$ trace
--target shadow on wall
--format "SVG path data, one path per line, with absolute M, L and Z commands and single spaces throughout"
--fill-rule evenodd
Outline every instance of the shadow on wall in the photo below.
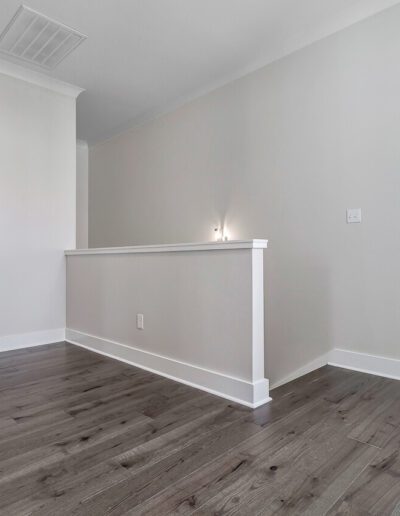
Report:
M 312 263 L 311 257 L 295 257 L 277 257 L 271 248 L 264 255 L 265 328 L 265 375 L 269 379 L 271 387 L 291 379 L 299 375 L 305 374 L 308 364 L 313 369 L 318 367 L 318 361 L 324 362 L 326 353 L 333 347 L 332 322 L 331 308 L 332 304 L 331 276 L 329 268 L 320 263 Z M 297 368 L 302 363 L 301 369 Z

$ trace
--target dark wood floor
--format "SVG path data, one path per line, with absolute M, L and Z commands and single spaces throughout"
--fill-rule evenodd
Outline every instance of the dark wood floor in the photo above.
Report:
M 2 515 L 104 515 L 227 514 L 248 515 L 292 514 L 400 515 L 400 382 L 330 367 L 325 367 L 272 392 L 273 402 L 254 411 L 202 392 L 68 344 L 61 344 L 3 353 L 0 357 L 0 510 Z

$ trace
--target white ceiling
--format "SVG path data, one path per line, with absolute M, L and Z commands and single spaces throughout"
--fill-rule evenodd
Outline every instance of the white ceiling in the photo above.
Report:
M 87 89 L 78 99 L 78 137 L 92 143 L 103 140 L 123 130 L 166 112 L 190 99 L 241 76 L 293 51 L 395 4 L 400 0 L 24 0 L 26 5 L 78 30 L 88 35 L 88 39 L 49 75 Z M 17 0 L 0 0 L 0 31 L 7 24 L 21 2 Z

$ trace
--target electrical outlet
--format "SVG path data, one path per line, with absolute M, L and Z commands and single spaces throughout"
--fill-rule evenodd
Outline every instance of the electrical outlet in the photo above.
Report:
M 352 209 L 347 209 L 346 215 L 347 217 L 347 222 L 348 224 L 357 223 L 361 223 L 362 216 L 361 215 L 361 208 L 354 208 Z
M 137 325 L 137 329 L 142 330 L 144 329 L 144 315 L 142 314 L 137 314 L 136 319 Z

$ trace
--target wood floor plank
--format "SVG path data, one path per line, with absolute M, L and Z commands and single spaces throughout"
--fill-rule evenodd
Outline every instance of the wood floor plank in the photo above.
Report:
M 292 413 L 286 418 L 276 422 L 263 429 L 258 433 L 211 463 L 204 466 L 174 485 L 172 489 L 166 489 L 137 508 L 144 514 L 156 514 L 159 506 L 165 507 L 172 513 L 189 514 L 198 507 L 203 505 L 224 489 L 241 481 L 244 477 L 252 472 L 257 472 L 260 465 L 265 464 L 267 460 L 286 448 L 292 442 L 298 443 L 301 436 L 327 412 L 328 408 L 321 402 L 316 401 Z M 279 472 L 275 468 L 275 461 L 271 463 L 265 477 L 271 488 L 284 471 L 291 470 L 293 457 L 288 461 L 285 466 L 281 461 Z M 304 442 L 300 443 L 304 448 Z M 297 453 L 302 453 L 299 449 Z
M 369 408 L 368 412 L 358 423 L 348 436 L 358 440 L 381 448 L 385 447 L 392 437 L 400 432 L 400 394 L 397 385 L 387 380 L 386 379 L 384 388 L 374 393 L 375 397 L 375 403 L 369 403 Z
M 334 445 L 330 442 L 323 451 L 320 444 L 315 450 L 310 442 L 304 442 L 302 447 L 299 442 L 294 442 L 290 449 L 284 449 L 239 480 L 235 484 L 231 484 L 198 510 L 194 514 L 209 514 L 213 512 L 227 514 L 275 514 L 290 515 L 305 514 L 318 516 L 325 514 L 352 480 L 357 475 L 368 465 L 377 451 L 369 446 L 350 440 L 345 445 L 338 440 Z M 271 484 L 271 462 L 278 464 L 276 472 L 279 471 L 282 457 L 293 456 L 293 447 L 297 448 L 300 461 L 295 459 L 290 471 L 286 470 L 277 483 Z
M 231 424 L 223 429 L 206 436 L 145 470 L 141 470 L 139 476 L 132 472 L 132 477 L 90 499 L 84 500 L 81 509 L 81 514 L 98 514 L 104 507 L 112 515 L 123 514 L 159 491 L 165 484 L 172 484 L 184 477 L 203 465 L 233 448 L 240 442 L 249 438 L 261 429 L 256 425 L 246 422 L 241 422 L 237 424 Z
M 131 478 L 133 467 L 136 475 L 140 474 L 141 470 L 148 468 L 176 452 L 177 448 L 181 448 L 180 440 L 185 439 L 188 446 L 190 442 L 196 440 L 196 433 L 200 427 L 203 433 L 212 432 L 217 428 L 225 426 L 238 417 L 232 410 L 227 418 L 226 409 L 220 407 L 209 413 L 204 413 L 173 430 L 166 431 L 159 436 L 144 442 L 114 457 L 110 460 L 102 461 L 102 466 L 107 464 L 110 472 L 123 470 L 124 474 L 123 480 Z M 55 500 L 50 503 L 43 503 L 38 510 L 42 514 L 51 514 L 58 513 L 62 510 L 72 510 L 79 505 L 80 501 L 95 496 L 100 491 L 105 491 L 107 487 L 112 487 L 116 482 L 99 483 L 95 476 L 93 480 L 93 465 L 90 469 L 86 463 L 85 469 L 77 474 L 76 482 L 65 482 L 65 477 L 59 477 L 53 484 L 53 489 L 63 489 L 66 496 L 61 500 Z M 65 466 L 69 469 L 71 461 L 65 460 Z
M 0 353 L 0 514 L 9 516 L 104 515 L 235 514 L 243 516 L 278 514 L 393 516 L 400 507 L 400 382 L 327 366 L 272 391 L 273 401 L 254 411 L 195 389 L 65 343 Z
M 362 473 L 344 493 L 332 507 L 328 514 L 361 514 L 362 510 L 366 514 L 377 516 L 384 515 L 394 515 L 400 508 L 400 432 L 396 432 L 389 441 L 384 449 L 378 451 L 374 459 Z

